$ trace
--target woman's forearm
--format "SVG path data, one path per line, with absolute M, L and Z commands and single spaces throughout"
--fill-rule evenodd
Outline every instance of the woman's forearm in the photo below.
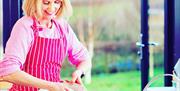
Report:
M 91 60 L 84 60 L 86 61 L 81 61 L 81 63 L 77 66 L 77 70 L 79 70 L 83 71 L 83 73 L 89 72 L 91 70 L 92 64 Z
M 6 76 L 1 77 L 0 80 L 1 78 L 3 82 L 4 81 L 17 84 L 21 85 L 34 87 L 44 89 L 49 89 L 53 88 L 53 82 L 46 81 L 32 76 L 27 73 L 26 73 L 22 71 L 17 71 L 13 73 Z

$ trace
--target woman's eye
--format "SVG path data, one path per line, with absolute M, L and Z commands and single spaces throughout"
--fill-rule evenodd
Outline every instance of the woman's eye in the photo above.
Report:
M 59 0 L 57 0 L 53 3 L 60 4 L 62 2 Z
M 48 5 L 50 2 L 49 1 L 45 1 L 42 3 Z

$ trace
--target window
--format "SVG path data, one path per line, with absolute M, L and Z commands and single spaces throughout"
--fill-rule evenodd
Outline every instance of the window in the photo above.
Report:
M 0 0 L 0 59 L 2 59 L 3 51 L 3 44 L 2 40 L 3 38 L 2 37 L 3 33 L 2 35 L 3 25 L 3 21 L 2 14 L 3 16 L 2 12 L 3 14 L 2 10 L 3 12 L 2 5 L 2 0 Z

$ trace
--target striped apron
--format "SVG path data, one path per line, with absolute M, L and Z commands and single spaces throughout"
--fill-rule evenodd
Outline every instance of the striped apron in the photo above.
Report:
M 53 82 L 60 82 L 60 70 L 62 66 L 62 61 L 65 57 L 66 52 L 65 44 L 66 46 L 64 39 L 65 41 L 65 37 L 57 38 L 58 39 L 49 38 L 45 38 L 38 36 L 38 31 L 39 33 L 40 29 L 35 28 L 33 29 L 34 33 L 34 40 L 32 45 L 27 55 L 26 61 L 25 62 L 22 68 L 22 70 L 30 74 L 35 77 L 45 80 Z M 39 89 L 40 88 L 36 88 L 14 84 L 10 90 L 11 91 L 38 91 Z M 58 27 L 56 23 L 54 23 L 58 29 L 58 32 L 59 30 L 61 36 L 63 36 L 62 28 L 60 26 Z M 34 22 L 33 27 L 36 27 L 36 23 L 34 19 L 33 18 Z

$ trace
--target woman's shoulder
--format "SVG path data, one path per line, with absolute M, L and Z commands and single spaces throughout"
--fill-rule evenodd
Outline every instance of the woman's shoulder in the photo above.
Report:
M 21 24 L 25 26 L 29 26 L 33 24 L 33 20 L 32 17 L 26 16 L 21 17 L 20 19 L 18 19 L 16 23 Z
M 67 20 L 63 18 L 59 18 L 61 19 L 54 19 L 56 23 L 61 25 L 62 26 L 67 26 L 68 24 Z
M 14 33 L 18 33 L 21 32 L 21 34 L 28 35 L 29 34 L 33 35 L 33 32 L 31 27 L 33 23 L 33 22 L 32 18 L 27 16 L 22 16 L 24 17 L 19 18 L 14 25 L 12 30 Z
M 70 32 L 68 30 L 69 24 L 66 19 L 62 18 L 60 19 L 56 19 L 54 20 L 56 24 L 56 25 L 60 26 L 64 31 L 65 33 L 65 31 L 68 32 Z

